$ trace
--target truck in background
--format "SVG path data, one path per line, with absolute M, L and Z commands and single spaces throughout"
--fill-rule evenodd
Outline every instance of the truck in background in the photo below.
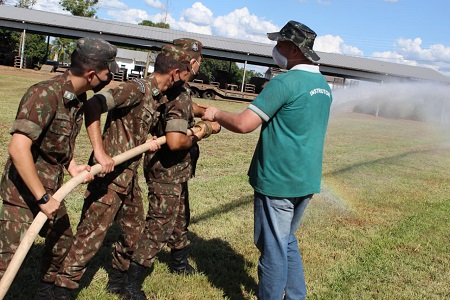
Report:
M 194 97 L 214 100 L 219 99 L 235 101 L 244 101 L 251 102 L 261 91 L 269 80 L 261 77 L 254 77 L 250 78 L 249 83 L 245 84 L 242 93 L 241 91 L 241 87 L 235 84 L 228 83 L 224 82 L 214 81 L 209 82 L 208 78 L 200 77 L 189 83 L 191 94 Z

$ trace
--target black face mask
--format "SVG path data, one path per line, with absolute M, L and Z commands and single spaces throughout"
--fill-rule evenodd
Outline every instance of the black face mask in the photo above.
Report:
M 172 86 L 173 88 L 177 88 L 183 86 L 185 83 L 185 81 L 180 78 L 179 80 L 175 81 L 174 82 Z
M 103 89 L 106 86 L 111 82 L 112 78 L 112 73 L 109 72 L 106 80 L 101 80 L 96 73 L 95 75 L 98 79 L 99 80 L 99 84 L 94 87 L 93 88 L 93 92 L 96 93 Z
M 173 88 L 177 88 L 183 86 L 185 83 L 185 81 L 180 79 L 178 81 L 174 82 L 172 86 Z

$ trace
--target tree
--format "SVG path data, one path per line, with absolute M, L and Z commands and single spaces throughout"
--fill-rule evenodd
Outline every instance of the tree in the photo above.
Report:
M 42 35 L 34 34 L 26 34 L 25 45 L 26 45 L 24 53 L 26 57 L 31 58 L 31 62 L 35 65 L 44 60 L 46 56 L 47 51 L 46 36 Z
M 222 88 L 226 88 L 225 84 L 230 83 L 234 84 L 241 85 L 244 71 L 243 68 L 239 68 L 236 62 L 205 58 L 202 60 L 200 72 L 204 73 L 210 81 L 214 81 L 219 82 Z M 261 74 L 252 70 L 247 70 L 246 73 L 245 83 L 248 83 L 251 77 L 263 77 Z
M 37 63 L 45 58 L 46 50 L 46 44 L 44 35 L 32 34 L 25 32 L 25 51 L 24 55 L 30 60 L 31 58 L 32 65 L 30 67 Z M 24 32 L 18 32 L 6 30 L 0 30 L 0 52 L 3 53 L 7 56 L 12 58 L 16 55 L 18 55 L 21 49 L 21 44 L 23 37 Z M 15 6 L 30 9 L 36 2 L 36 0 L 19 0 Z M 0 4 L 4 4 L 3 0 Z
M 96 9 L 94 7 L 98 2 L 100 0 L 62 0 L 58 3 L 63 7 L 64 10 L 68 11 L 73 14 L 71 15 L 85 17 L 94 18 L 96 13 Z
M 144 20 L 138 24 L 141 25 L 153 27 L 163 28 L 170 29 L 170 25 L 166 23 L 162 22 L 155 23 L 149 20 Z
M 50 56 L 49 56 L 52 60 L 57 61 L 64 63 L 67 63 L 69 60 L 69 55 L 72 53 L 76 46 L 76 44 L 75 40 L 71 39 L 56 37 L 52 42 L 51 48 L 50 51 Z
M 18 7 L 30 9 L 36 2 L 36 0 L 19 0 L 19 2 L 14 6 Z

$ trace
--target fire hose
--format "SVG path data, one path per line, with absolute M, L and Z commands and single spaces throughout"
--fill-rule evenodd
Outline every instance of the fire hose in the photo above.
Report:
M 0 282 L 0 300 L 4 298 L 16 275 L 27 254 L 39 232 L 47 220 L 47 216 L 43 212 L 39 212 L 26 232 L 10 262 Z M 59 188 L 52 197 L 60 202 L 77 186 L 84 182 L 88 171 L 83 171 L 72 178 Z M 149 150 L 148 145 L 145 143 L 113 157 L 115 167 L 116 166 L 136 156 L 144 153 Z M 200 131 L 201 131 L 201 124 L 203 124 L 205 128 L 205 133 L 202 138 L 208 138 L 211 134 L 220 132 L 220 127 L 216 127 L 209 122 L 205 121 L 199 121 L 193 128 L 192 133 L 189 129 L 187 135 L 191 135 Z M 101 172 L 102 168 L 100 164 L 97 164 L 93 166 L 92 165 L 90 173 L 94 176 Z M 155 140 L 161 145 L 166 143 L 166 136 L 161 136 Z

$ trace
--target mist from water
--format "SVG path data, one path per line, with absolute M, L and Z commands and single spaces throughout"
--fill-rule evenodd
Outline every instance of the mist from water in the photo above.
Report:
M 331 117 L 343 112 L 353 112 L 364 113 L 386 118 L 415 120 L 437 124 L 450 124 L 450 85 L 427 83 L 418 82 L 406 83 L 388 83 L 380 84 L 361 82 L 359 85 L 350 87 L 333 89 L 333 103 L 331 109 Z

